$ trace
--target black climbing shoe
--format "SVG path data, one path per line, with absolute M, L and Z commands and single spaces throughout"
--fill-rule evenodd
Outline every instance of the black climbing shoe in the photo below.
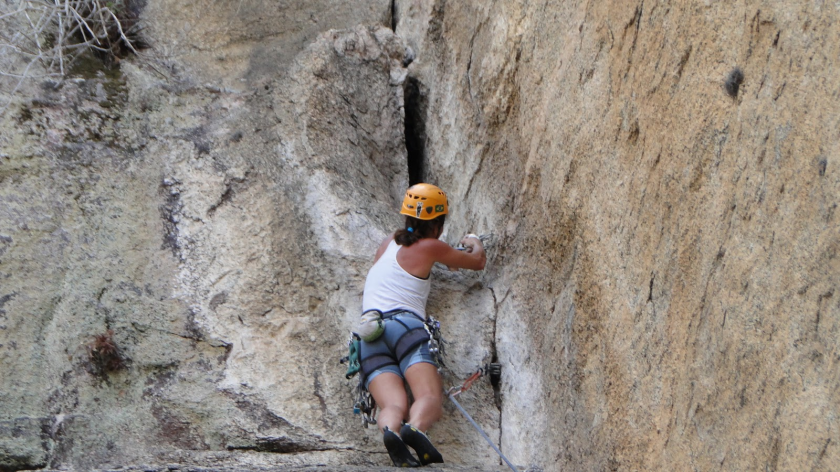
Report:
M 392 431 L 386 427 L 384 430 L 384 443 L 388 451 L 388 453 L 395 467 L 418 467 L 421 465 L 413 456 L 400 437 Z
M 408 424 L 406 424 L 401 427 L 400 435 L 404 443 L 412 447 L 417 454 L 422 465 L 434 463 L 443 463 L 444 461 L 441 455 L 432 444 L 425 434 Z

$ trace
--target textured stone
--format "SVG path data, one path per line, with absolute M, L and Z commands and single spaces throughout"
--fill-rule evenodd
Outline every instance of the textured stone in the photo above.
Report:
M 27 468 L 41 468 L 46 466 L 49 454 L 51 426 L 51 418 L 30 418 L 25 417 L 0 421 L 0 470 L 15 470 Z
M 153 47 L 153 55 L 189 72 L 186 76 L 196 79 L 224 82 L 232 87 L 241 89 L 244 84 L 238 79 L 252 79 L 260 77 L 273 77 L 286 71 L 294 58 L 322 32 L 332 29 L 352 28 L 360 24 L 391 26 L 391 2 L 387 0 L 334 1 L 326 0 L 241 0 L 228 2 L 188 1 L 176 2 L 164 1 L 148 1 L 143 13 L 145 31 Z
M 835 292 L 840 269 L 838 219 L 838 84 L 825 78 L 838 75 L 837 7 L 826 4 L 773 2 L 670 4 L 659 2 L 419 2 L 397 1 L 398 32 L 417 53 L 408 75 L 422 85 L 428 105 L 425 123 L 429 178 L 449 190 L 454 201 L 453 230 L 495 231 L 500 239 L 481 281 L 494 290 L 499 308 L 495 344 L 504 367 L 501 392 L 503 448 L 516 462 L 566 470 L 640 469 L 830 469 L 838 460 L 838 323 L 840 308 Z M 724 89 L 724 83 L 737 66 L 745 76 L 735 99 Z

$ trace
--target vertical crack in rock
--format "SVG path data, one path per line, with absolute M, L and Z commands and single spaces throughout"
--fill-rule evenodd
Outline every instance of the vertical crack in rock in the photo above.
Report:
M 497 442 L 499 446 L 499 451 L 503 450 L 502 437 L 503 439 L 503 421 L 502 410 L 501 391 L 500 387 L 501 381 L 501 374 L 497 377 L 491 375 L 491 385 L 493 389 L 495 406 L 499 411 L 499 435 Z M 497 350 L 497 324 L 500 302 L 496 297 L 495 291 L 490 287 L 490 291 L 494 304 L 494 311 L 491 344 L 490 348 L 491 358 L 491 363 L 498 363 L 499 361 Z
M 396 8 L 396 0 L 391 0 L 390 5 L 390 27 L 392 31 L 396 32 L 398 21 L 397 13 Z
M 655 277 L 655 273 L 652 273 L 649 284 L 649 292 L 647 300 L 649 302 L 653 302 L 652 296 L 653 290 L 654 281 Z
M 426 138 L 425 117 L 427 106 L 426 94 L 422 90 L 422 84 L 415 77 L 408 77 L 404 85 L 405 133 L 405 142 L 407 153 L 409 186 L 423 181 L 425 169 L 425 142 Z
M 491 289 L 491 293 L 494 299 L 495 312 L 493 318 L 493 323 L 491 343 L 490 347 L 491 363 L 495 364 L 499 363 L 499 359 L 497 349 L 497 331 L 498 305 L 496 305 L 496 299 L 494 291 Z M 494 401 L 497 408 L 501 414 L 502 407 L 500 386 L 501 380 L 500 376 L 491 375 L 490 379 L 494 394 Z M 500 417 L 500 424 L 501 422 L 501 415 Z

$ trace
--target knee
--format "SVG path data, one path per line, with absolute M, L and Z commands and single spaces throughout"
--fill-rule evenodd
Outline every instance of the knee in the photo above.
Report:
M 405 415 L 408 410 L 408 405 L 403 403 L 390 403 L 392 404 L 382 406 L 382 411 L 386 411 L 386 410 L 395 414 Z
M 435 392 L 431 392 L 421 397 L 416 399 L 416 401 L 421 402 L 425 405 L 428 412 L 438 417 L 442 416 L 443 395 Z
M 407 398 L 403 397 L 404 398 L 391 398 L 387 401 L 380 404 L 380 408 L 384 411 L 388 411 L 394 414 L 405 415 L 409 410 L 409 404 Z
M 431 402 L 433 402 L 441 408 L 444 401 L 444 395 L 442 391 L 436 391 L 436 390 L 428 393 L 428 397 Z

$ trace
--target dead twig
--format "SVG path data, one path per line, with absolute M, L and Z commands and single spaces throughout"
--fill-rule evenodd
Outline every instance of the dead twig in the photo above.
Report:
M 77 57 L 90 51 L 114 58 L 121 53 L 131 52 L 138 55 L 136 44 L 137 39 L 136 16 L 131 9 L 131 0 L 116 0 L 105 2 L 98 0 L 17 0 L 0 3 L 0 76 L 20 79 L 9 95 L 5 106 L 0 107 L 0 113 L 4 112 L 25 80 L 45 77 L 66 76 Z

